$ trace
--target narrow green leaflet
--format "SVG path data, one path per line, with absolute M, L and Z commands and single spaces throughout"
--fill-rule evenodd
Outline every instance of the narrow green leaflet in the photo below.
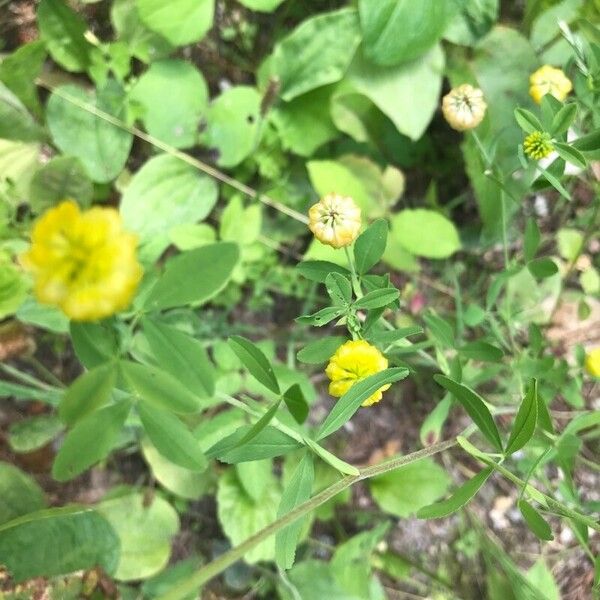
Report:
M 129 361 L 120 361 L 119 368 L 124 380 L 129 386 L 132 392 L 143 401 L 150 403 L 160 409 L 169 410 L 175 413 L 186 414 L 198 412 L 202 406 L 198 397 L 191 392 L 177 379 L 168 373 L 158 368 Z
M 301 316 L 296 318 L 296 322 L 313 326 L 322 327 L 343 314 L 344 310 L 342 307 L 326 307 L 313 314 Z
M 285 391 L 283 395 L 283 399 L 288 409 L 298 424 L 302 424 L 308 416 L 309 410 L 308 404 L 300 386 L 298 383 L 294 384 Z
M 313 484 L 315 475 L 313 457 L 311 453 L 307 452 L 296 468 L 283 492 L 277 514 L 278 518 L 287 514 L 297 506 L 310 499 Z M 308 516 L 305 514 L 304 518 L 300 518 L 277 533 L 275 543 L 275 555 L 278 566 L 283 569 L 288 569 L 292 567 L 300 534 Z
M 248 443 L 242 447 L 238 447 L 239 440 L 243 438 L 252 427 L 244 426 L 239 428 L 236 432 L 228 436 L 211 447 L 205 454 L 210 458 L 217 458 L 221 461 L 234 464 L 239 462 L 243 462 L 278 457 L 299 448 L 301 444 L 293 438 L 271 426 L 267 426 Z
M 130 409 L 131 405 L 128 401 L 124 401 L 98 410 L 90 414 L 77 423 L 73 429 L 68 433 L 55 459 L 52 470 L 53 477 L 58 481 L 68 481 L 107 456 L 116 443 Z
M 317 340 L 308 344 L 297 353 L 297 357 L 298 361 L 308 364 L 321 364 L 329 360 L 335 352 L 348 338 L 340 336 L 328 336 Z
M 326 276 L 325 284 L 327 292 L 335 305 L 342 306 L 346 306 L 350 304 L 352 296 L 352 288 L 350 280 L 346 276 L 333 272 Z
M 160 366 L 166 371 L 175 377 L 192 392 L 201 397 L 212 397 L 215 389 L 214 376 L 214 369 L 201 342 L 171 326 L 149 318 L 144 318 L 141 323 L 152 354 Z
M 59 406 L 59 416 L 67 425 L 73 425 L 82 418 L 99 408 L 107 404 L 110 400 L 111 392 L 115 386 L 117 374 L 115 364 L 110 363 L 91 369 L 80 376 L 67 388 Z
M 524 447 L 531 438 L 535 430 L 537 420 L 538 402 L 537 381 L 533 379 L 521 404 L 515 419 L 509 439 L 506 445 L 505 455 L 508 456 L 520 449 Z
M 536 116 L 528 110 L 520 108 L 516 108 L 514 112 L 515 119 L 521 128 L 527 133 L 532 133 L 536 131 L 544 131 L 544 128 L 542 124 Z
M 482 340 L 465 343 L 459 350 L 461 354 L 467 358 L 487 362 L 496 362 L 501 361 L 504 355 L 503 351 L 500 348 Z
M 272 420 L 277 412 L 282 401 L 282 399 L 278 399 L 244 435 L 237 443 L 236 446 L 243 446 L 256 437 Z
M 550 133 L 553 136 L 561 135 L 567 131 L 576 117 L 577 113 L 577 105 L 574 103 L 568 103 L 561 108 L 553 118 Z
M 207 461 L 196 438 L 176 415 L 168 411 L 158 409 L 148 404 L 140 403 L 137 408 L 145 431 L 152 443 L 163 456 L 175 464 L 193 471 L 203 471 L 207 466 Z
M 386 288 L 370 291 L 352 305 L 356 309 L 364 309 L 368 310 L 372 309 L 385 307 L 399 299 L 400 294 L 399 290 L 392 288 Z
M 35 415 L 13 423 L 10 427 L 8 440 L 11 448 L 14 452 L 21 453 L 28 453 L 39 449 L 45 446 L 53 440 L 64 430 L 64 426 L 59 417 L 55 413 L 47 414 Z
M 409 375 L 409 370 L 402 367 L 395 367 L 380 372 L 370 376 L 363 380 L 356 383 L 338 400 L 329 414 L 319 429 L 316 440 L 320 440 L 335 432 L 345 424 L 355 413 L 363 402 L 383 386 L 405 378 Z
M 300 263 L 296 266 L 296 270 L 305 278 L 319 283 L 324 283 L 328 275 L 332 272 L 336 272 L 350 277 L 350 271 L 347 269 L 341 266 L 331 262 L 323 260 L 309 260 Z
M 42 509 L 45 505 L 44 493 L 35 480 L 15 466 L 4 462 L 0 462 L 0 525 L 26 514 Z
M 116 332 L 110 321 L 90 322 L 75 322 L 71 321 L 69 331 L 76 356 L 87 369 L 91 369 L 108 361 L 112 358 L 118 356 L 118 340 Z
M 550 414 L 546 403 L 539 393 L 537 393 L 537 421 L 541 428 L 549 433 L 554 434 L 555 431 Z
M 475 392 L 466 386 L 455 381 L 443 375 L 438 374 L 433 377 L 437 383 L 453 394 L 456 399 L 460 402 L 483 434 L 497 450 L 502 452 L 503 448 L 498 430 L 492 416 L 483 399 Z
M 346 475 L 358 476 L 360 473 L 356 467 L 343 461 L 308 437 L 304 435 L 303 439 L 304 443 L 318 456 L 326 463 L 340 473 Z
M 0 526 L 0 563 L 6 566 L 16 581 L 22 581 L 38 576 L 48 577 L 70 573 L 74 571 L 100 566 L 109 574 L 114 573 L 119 557 L 119 540 L 113 529 L 102 516 L 90 508 L 73 506 L 74 507 L 52 508 L 31 513 Z
M 379 331 L 370 333 L 369 338 L 372 341 L 382 344 L 393 344 L 396 342 L 404 340 L 407 337 L 423 333 L 423 329 L 418 326 L 412 326 L 410 327 L 401 328 L 391 331 Z
M 42 0 L 37 9 L 37 20 L 41 36 L 45 41 L 49 52 L 54 60 L 61 65 L 68 71 L 79 72 L 86 70 L 90 63 L 90 53 L 93 47 L 85 38 L 84 35 L 88 27 L 84 20 L 62 0 Z
M 448 499 L 423 507 L 417 511 L 417 518 L 422 519 L 443 518 L 461 509 L 470 502 L 494 471 L 493 467 L 487 467 L 480 472 L 457 489 Z
M 235 266 L 239 259 L 239 249 L 236 244 L 228 242 L 213 243 L 183 253 L 169 260 L 160 278 L 149 294 L 145 306 L 151 310 L 161 310 L 189 304 L 206 302 L 217 294 L 227 283 Z
M 540 514 L 530 503 L 523 499 L 518 502 L 518 507 L 529 529 L 539 538 L 545 541 L 549 541 L 554 539 L 550 527 Z
M 531 261 L 535 256 L 539 247 L 541 239 L 540 231 L 536 221 L 534 218 L 530 217 L 527 221 L 525 229 L 523 246 L 523 250 L 525 261 Z
M 259 348 L 249 340 L 240 336 L 232 336 L 229 340 L 229 345 L 253 377 L 275 394 L 280 394 L 280 388 L 272 366 L 267 358 Z
M 554 142 L 553 145 L 557 153 L 566 161 L 582 169 L 585 169 L 587 165 L 587 161 L 581 152 L 572 146 L 568 144 L 560 142 Z
M 388 224 L 385 219 L 378 219 L 371 224 L 356 240 L 354 246 L 354 254 L 357 272 L 361 275 L 367 273 L 370 269 L 376 265 L 383 255 L 387 244 Z

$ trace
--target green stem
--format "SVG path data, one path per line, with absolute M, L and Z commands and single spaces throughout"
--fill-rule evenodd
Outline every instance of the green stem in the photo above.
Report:
M 45 391 L 54 389 L 53 386 L 47 384 L 41 381 L 36 378 L 25 373 L 9 365 L 4 363 L 0 363 L 0 370 L 1 370 L 15 378 L 29 385 L 36 387 Z
M 347 259 L 351 273 L 351 278 L 353 290 L 356 297 L 358 299 L 362 298 L 363 295 L 359 279 L 356 272 L 356 269 L 353 257 L 349 250 L 348 246 L 345 246 L 344 249 Z
M 161 596 L 156 600 L 180 600 L 192 594 L 202 585 L 242 558 L 250 550 L 263 541 L 323 504 L 341 492 L 359 481 L 382 474 L 444 451 L 456 445 L 456 440 L 449 440 L 410 454 L 390 460 L 382 464 L 373 466 L 360 470 L 359 475 L 345 477 L 336 482 L 306 502 L 298 506 L 249 538 L 200 569 L 167 593 Z

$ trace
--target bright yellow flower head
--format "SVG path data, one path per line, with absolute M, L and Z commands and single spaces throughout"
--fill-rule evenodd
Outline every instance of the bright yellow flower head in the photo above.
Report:
M 544 65 L 536 71 L 530 76 L 530 95 L 537 104 L 541 103 L 543 96 L 549 93 L 557 99 L 562 102 L 572 90 L 572 83 L 561 69 L 555 68 L 549 65 Z
M 137 236 L 123 230 L 120 215 L 116 209 L 98 207 L 82 212 L 74 201 L 66 200 L 42 215 L 34 225 L 31 236 L 32 241 L 30 250 L 21 257 L 22 264 L 33 273 L 35 297 L 42 303 L 59 306 L 70 319 L 85 321 L 101 319 L 126 308 L 132 299 L 142 275 L 142 269 L 136 257 Z
M 553 152 L 554 148 L 552 144 L 551 137 L 548 133 L 539 131 L 534 131 L 525 138 L 523 145 L 524 152 L 530 157 L 535 160 L 539 160 L 548 156 Z
M 586 356 L 585 365 L 587 372 L 594 377 L 600 378 L 600 347 L 593 350 Z
M 361 210 L 354 202 L 352 198 L 334 194 L 328 194 L 309 209 L 309 228 L 320 242 L 335 248 L 340 248 L 351 244 L 357 237 L 361 227 Z
M 378 349 L 364 340 L 355 340 L 344 343 L 331 358 L 325 372 L 330 380 L 329 393 L 335 397 L 341 397 L 357 382 L 386 369 L 388 365 L 388 361 Z M 389 389 L 390 384 L 386 384 L 380 388 L 361 405 L 368 406 L 380 401 L 385 390 Z
M 451 90 L 442 100 L 442 111 L 445 119 L 452 128 L 458 131 L 463 131 L 475 128 L 480 124 L 484 117 L 488 105 L 484 102 L 483 91 L 468 84 L 463 84 Z

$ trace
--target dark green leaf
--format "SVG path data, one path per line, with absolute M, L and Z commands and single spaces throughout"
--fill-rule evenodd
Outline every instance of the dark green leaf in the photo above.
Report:
M 312 453 L 307 452 L 294 471 L 283 492 L 277 515 L 278 518 L 287 514 L 297 506 L 310 499 L 315 473 Z M 275 546 L 276 562 L 281 569 L 290 569 L 294 562 L 296 549 L 301 531 L 307 519 L 307 514 L 302 518 L 298 519 L 291 524 L 277 532 Z
M 535 256 L 539 247 L 541 236 L 539 228 L 535 219 L 531 217 L 527 221 L 525 229 L 524 240 L 524 246 L 523 248 L 525 261 L 528 262 L 532 260 Z
M 347 269 L 329 261 L 318 260 L 301 262 L 296 266 L 296 270 L 305 278 L 318 283 L 324 283 L 328 275 L 333 272 L 350 277 L 350 271 Z
M 387 244 L 388 224 L 385 219 L 378 219 L 369 226 L 356 240 L 354 246 L 354 253 L 356 268 L 359 274 L 364 274 L 377 264 L 383 255 Z
M 4 462 L 0 462 L 0 525 L 1 525 L 23 515 L 42 509 L 45 505 L 44 493 L 35 480 L 19 469 L 15 466 Z
M 398 299 L 400 294 L 398 290 L 394 288 L 387 288 L 372 291 L 367 293 L 353 304 L 353 307 L 358 310 L 363 309 L 367 310 L 385 307 L 394 302 Z
M 260 418 L 255 424 L 250 427 L 241 439 L 237 442 L 236 447 L 243 446 L 247 444 L 259 435 L 275 417 L 281 403 L 282 399 L 277 399 Z
M 525 500 L 521 499 L 518 504 L 518 507 L 528 527 L 536 536 L 542 540 L 549 541 L 554 539 L 550 527 L 536 509 L 529 503 Z
M 43 139 L 43 131 L 37 124 L 17 96 L 0 81 L 0 138 L 11 140 L 27 142 L 35 141 Z
M 71 339 L 76 355 L 79 360 L 87 369 L 91 369 L 104 363 L 118 356 L 119 347 L 117 335 L 110 321 L 92 322 L 76 322 L 72 321 L 70 324 L 70 333 Z
M 572 146 L 568 144 L 560 142 L 554 142 L 554 147 L 556 151 L 565 161 L 570 163 L 582 169 L 585 169 L 587 165 L 587 161 L 581 152 Z
M 541 428 L 549 433 L 554 434 L 555 432 L 551 417 L 546 403 L 539 393 L 537 393 L 537 419 L 539 424 Z
M 304 423 L 304 422 L 308 416 L 309 408 L 301 388 L 299 384 L 296 383 L 286 390 L 283 396 L 283 399 L 288 409 L 296 421 L 300 424 Z
M 478 341 L 469 342 L 463 345 L 459 350 L 461 354 L 467 358 L 487 362 L 496 362 L 501 361 L 504 355 L 503 351 L 498 347 L 483 341 L 478 340 Z
M 558 272 L 558 268 L 556 264 L 552 259 L 545 257 L 530 260 L 527 264 L 528 269 L 532 275 L 538 279 L 544 279 L 553 276 Z
M 253 377 L 275 394 L 280 394 L 280 389 L 272 365 L 262 351 L 254 344 L 249 340 L 240 336 L 233 336 L 229 338 L 229 345 Z
M 199 442 L 177 416 L 168 411 L 158 409 L 151 405 L 142 402 L 138 404 L 138 411 L 145 431 L 152 443 L 163 456 L 173 463 L 177 465 L 193 471 L 203 471 L 207 466 L 207 461 L 201 449 Z
M 85 33 L 88 28 L 84 20 L 62 0 L 41 0 L 37 10 L 37 20 L 41 36 L 46 42 L 47 47 L 53 59 L 67 70 L 75 72 L 85 71 L 90 63 L 90 53 L 93 47 L 85 38 Z
M 339 347 L 348 339 L 341 336 L 328 336 L 317 340 L 308 344 L 297 353 L 297 357 L 298 361 L 308 364 L 321 364 L 328 361 Z
M 141 323 L 152 354 L 158 365 L 177 379 L 196 395 L 211 398 L 214 394 L 214 369 L 201 342 L 171 326 L 145 317 Z
M 577 114 L 577 105 L 574 103 L 568 103 L 563 106 L 553 118 L 550 133 L 553 136 L 561 135 L 567 131 L 575 119 Z
M 95 368 L 81 375 L 67 388 L 59 406 L 59 415 L 63 422 L 69 425 L 73 425 L 88 414 L 105 405 L 110 401 L 111 393 L 116 383 L 117 372 L 114 364 L 110 363 Z
M 600 127 L 592 132 L 579 138 L 572 143 L 573 147 L 581 152 L 592 152 L 600 150 Z
M 76 571 L 101 566 L 109 575 L 115 571 L 119 557 L 119 538 L 106 520 L 94 510 L 84 507 L 63 507 L 38 511 L 11 521 L 0 527 L 0 563 L 6 566 L 17 582 L 36 577 L 48 577 L 67 574 Z
M 409 375 L 409 370 L 402 367 L 394 367 L 380 372 L 370 376 L 354 384 L 336 403 L 320 427 L 316 439 L 320 440 L 330 435 L 339 429 L 351 418 L 361 405 L 367 399 L 383 386 L 405 378 Z
M 345 276 L 334 272 L 327 275 L 325 283 L 327 292 L 335 305 L 342 306 L 346 306 L 350 304 L 352 297 L 352 288 L 350 280 Z
M 532 133 L 536 131 L 544 131 L 543 125 L 535 115 L 529 111 L 521 108 L 517 108 L 514 112 L 515 119 L 521 128 L 527 133 Z
M 479 429 L 495 448 L 502 452 L 503 448 L 498 430 L 492 416 L 483 399 L 475 392 L 468 387 L 442 375 L 438 374 L 433 377 L 437 383 L 453 394 L 456 399 L 460 402 L 471 417 Z
M 418 510 L 416 517 L 420 519 L 443 518 L 459 510 L 471 501 L 493 472 L 493 467 L 487 467 L 480 472 L 461 486 L 447 499 L 424 507 Z
M 122 402 L 102 408 L 88 415 L 78 422 L 75 426 L 67 435 L 55 459 L 52 470 L 53 477 L 59 481 L 68 481 L 107 456 L 115 445 L 131 406 L 127 400 Z
M 344 310 L 339 307 L 327 307 L 311 315 L 307 315 L 296 318 L 296 322 L 303 324 L 311 325 L 321 327 L 327 324 L 333 320 L 339 317 L 343 314 Z
M 145 304 L 148 309 L 162 310 L 175 307 L 206 302 L 216 295 L 225 285 L 229 279 L 233 270 L 239 259 L 239 249 L 236 244 L 229 242 L 212 243 L 183 253 L 169 260 L 160 278 L 149 294 Z
M 210 458 L 217 458 L 221 461 L 234 464 L 240 462 L 259 460 L 280 456 L 299 448 L 301 444 L 286 434 L 271 426 L 266 427 L 246 445 L 238 447 L 239 442 L 252 427 L 245 426 L 240 428 L 234 433 L 228 436 L 210 448 L 205 454 Z
M 181 414 L 197 413 L 201 407 L 201 401 L 177 379 L 168 373 L 158 368 L 129 361 L 120 361 L 119 366 L 123 378 L 134 394 L 142 400 L 150 403 L 158 408 Z
M 506 445 L 505 455 L 508 456 L 524 447 L 531 438 L 535 430 L 537 419 L 538 400 L 537 385 L 537 381 L 532 379 L 526 394 L 517 413 L 509 439 Z

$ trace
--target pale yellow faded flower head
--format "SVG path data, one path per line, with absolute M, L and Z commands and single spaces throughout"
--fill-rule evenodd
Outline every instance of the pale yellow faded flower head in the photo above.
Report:
M 352 198 L 331 193 L 325 196 L 309 209 L 309 228 L 320 242 L 335 248 L 340 248 L 351 244 L 357 237 L 361 227 L 361 211 Z
M 88 321 L 104 318 L 124 309 L 130 304 L 142 275 L 142 269 L 136 257 L 137 238 L 134 234 L 124 231 L 119 213 L 116 209 L 95 207 L 83 212 L 73 200 L 66 200 L 43 214 L 34 225 L 31 235 L 31 247 L 21 258 L 22 265 L 32 273 L 34 281 L 34 291 L 39 302 L 59 307 L 72 320 Z
M 530 77 L 530 87 L 529 92 L 531 97 L 537 104 L 541 103 L 544 96 L 549 93 L 557 99 L 562 102 L 572 90 L 572 83 L 562 70 L 548 65 L 544 65 L 533 73 Z
M 589 352 L 586 357 L 585 364 L 586 369 L 589 374 L 596 378 L 600 378 L 600 347 Z
M 449 125 L 454 129 L 459 131 L 463 131 L 475 128 L 481 123 L 485 115 L 487 105 L 484 99 L 482 90 L 476 88 L 469 84 L 463 84 L 453 89 L 442 99 L 442 111 L 445 118 Z
M 335 397 L 341 397 L 356 383 L 387 368 L 388 362 L 384 355 L 375 347 L 363 340 L 346 341 L 335 353 L 331 358 L 325 372 L 330 380 L 329 393 Z M 376 392 L 363 402 L 362 406 L 368 406 L 380 401 L 385 390 L 389 389 L 390 383 L 379 388 Z

